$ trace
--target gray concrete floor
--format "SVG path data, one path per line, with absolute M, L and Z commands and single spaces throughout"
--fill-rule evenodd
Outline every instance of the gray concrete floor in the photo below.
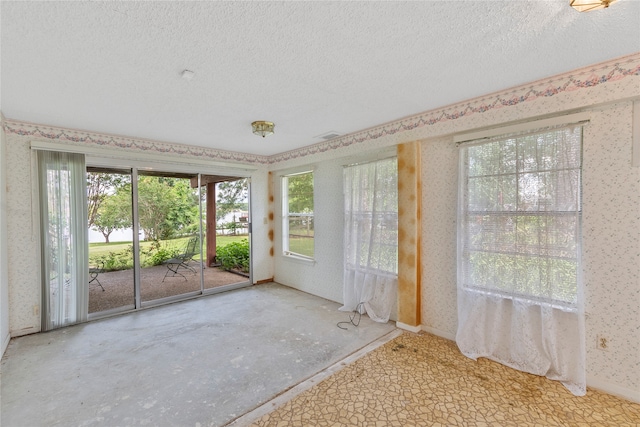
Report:
M 39 334 L 12 339 L 2 360 L 1 371 L 1 422 L 3 427 L 38 426 L 124 426 L 139 425 L 162 426 L 221 426 L 246 413 L 291 387 L 339 361 L 360 348 L 395 329 L 394 323 L 378 324 L 363 316 L 359 327 L 350 326 L 347 331 L 337 328 L 336 322 L 348 320 L 348 314 L 337 310 L 338 304 L 276 284 L 268 284 L 241 289 Z

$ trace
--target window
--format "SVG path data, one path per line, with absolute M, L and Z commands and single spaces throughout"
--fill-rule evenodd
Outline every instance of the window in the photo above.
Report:
M 313 258 L 314 254 L 314 204 L 313 181 L 313 171 L 287 175 L 282 178 L 283 222 L 283 251 L 285 255 L 300 256 L 306 258 Z
M 398 226 L 397 177 L 397 158 L 393 158 L 347 166 L 344 170 L 345 218 L 345 238 L 344 242 L 346 269 L 356 271 L 364 271 L 377 274 L 389 274 L 397 277 Z
M 463 289 L 500 294 L 508 297 L 544 302 L 571 308 L 576 308 L 578 294 L 579 252 L 581 212 L 581 160 L 582 126 L 575 126 L 542 130 L 531 133 L 498 137 L 461 147 L 460 166 L 459 239 L 459 280 Z
M 344 306 L 339 310 L 366 312 L 371 319 L 380 322 L 388 322 L 392 309 L 397 300 L 398 244 L 398 210 L 397 161 L 396 157 L 348 166 L 344 168 L 344 275 L 343 298 Z

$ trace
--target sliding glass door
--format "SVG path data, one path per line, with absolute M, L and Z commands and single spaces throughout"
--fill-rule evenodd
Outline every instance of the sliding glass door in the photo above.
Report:
M 218 290 L 248 282 L 250 278 L 249 217 L 249 184 L 246 178 L 242 179 L 203 175 L 201 186 L 202 198 L 205 208 L 203 212 L 203 236 L 205 236 L 205 251 L 203 255 L 206 267 L 203 278 L 205 292 L 214 292 Z
M 201 274 L 202 270 L 201 255 L 201 234 L 199 180 L 198 174 L 184 174 L 161 172 L 140 172 L 137 177 L 137 212 L 140 243 L 139 247 L 140 271 L 140 291 L 142 304 L 152 301 L 163 301 L 185 295 L 196 295 L 202 291 Z
M 132 190 L 131 169 L 122 169 L 87 167 L 87 197 L 89 237 L 89 299 L 88 314 L 101 312 L 108 313 L 135 308 L 134 265 L 134 241 L 132 213 Z
M 87 195 L 89 238 L 88 314 L 92 318 L 221 291 L 250 284 L 248 182 L 247 178 L 143 169 L 134 167 L 127 169 L 90 165 L 87 169 Z

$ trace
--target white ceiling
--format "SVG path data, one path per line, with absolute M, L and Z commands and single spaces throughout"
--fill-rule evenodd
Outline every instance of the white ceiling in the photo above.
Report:
M 640 0 L 621 0 L 605 10 L 581 14 L 568 7 L 569 0 L 535 1 L 449 1 L 411 2 L 114 2 L 1 2 L 1 111 L 9 119 L 256 154 L 269 155 L 324 141 L 316 136 L 332 131 L 347 134 L 424 111 L 640 51 Z M 276 134 L 265 139 L 252 135 L 249 124 L 256 119 L 276 122 Z M 180 78 L 184 68 L 196 72 L 191 82 Z

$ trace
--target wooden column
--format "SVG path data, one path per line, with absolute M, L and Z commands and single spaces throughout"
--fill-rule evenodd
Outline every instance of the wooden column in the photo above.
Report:
M 210 182 L 206 184 L 206 256 L 205 263 L 206 267 L 210 267 L 215 262 L 216 252 L 216 195 L 215 182 Z
M 397 149 L 398 169 L 398 315 L 397 327 L 416 332 L 421 331 L 421 261 L 420 257 L 421 247 L 421 177 L 420 142 L 411 142 L 398 145 Z

